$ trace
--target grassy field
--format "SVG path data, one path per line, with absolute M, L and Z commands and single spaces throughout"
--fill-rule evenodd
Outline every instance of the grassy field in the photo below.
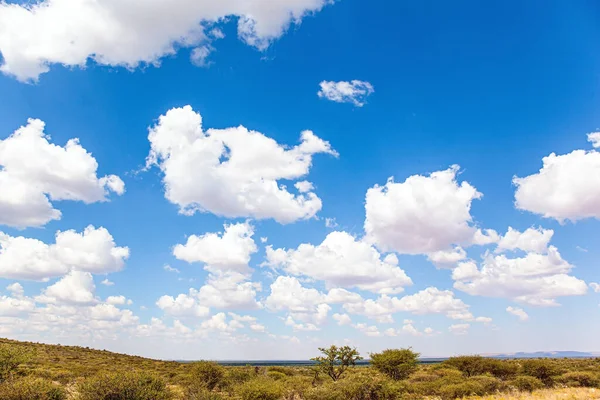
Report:
M 348 367 L 335 382 L 324 370 L 317 374 L 315 367 L 276 367 L 224 367 L 211 362 L 188 363 L 161 361 L 85 348 L 20 342 L 0 339 L 0 400 L 225 400 L 229 399 L 252 400 L 381 400 L 452 399 L 458 398 L 483 399 L 600 399 L 600 359 L 495 360 L 478 357 L 457 357 L 436 365 L 415 365 L 395 375 L 386 370 L 368 366 Z

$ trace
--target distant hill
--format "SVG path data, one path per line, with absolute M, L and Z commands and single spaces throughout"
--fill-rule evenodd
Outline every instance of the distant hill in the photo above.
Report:
M 490 356 L 497 358 L 592 358 L 600 356 L 598 353 L 587 352 L 569 351 L 551 351 L 543 352 L 521 352 L 506 354 L 496 354 Z

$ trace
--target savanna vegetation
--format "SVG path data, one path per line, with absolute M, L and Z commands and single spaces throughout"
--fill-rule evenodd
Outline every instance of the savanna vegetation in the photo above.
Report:
M 0 400 L 250 400 L 347 400 L 486 399 L 600 399 L 600 359 L 549 359 L 503 360 L 472 356 L 454 357 L 438 364 L 422 365 L 418 363 L 418 354 L 409 349 L 391 349 L 369 355 L 371 366 L 356 366 L 356 362 L 362 358 L 357 350 L 346 346 L 321 348 L 322 356 L 314 358 L 315 365 L 302 367 L 257 367 L 253 366 L 227 367 L 208 361 L 189 363 L 160 361 L 85 348 L 0 340 Z

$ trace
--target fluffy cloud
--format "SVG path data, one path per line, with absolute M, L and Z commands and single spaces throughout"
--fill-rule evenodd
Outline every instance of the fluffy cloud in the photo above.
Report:
M 221 309 L 235 309 L 244 310 L 260 308 L 263 306 L 256 299 L 257 292 L 262 290 L 262 285 L 257 282 L 249 282 L 246 275 L 234 273 L 227 273 L 216 276 L 210 274 L 206 284 L 199 289 L 198 296 L 201 304 Z
M 258 219 L 272 218 L 281 223 L 290 223 L 300 219 L 312 218 L 322 208 L 321 201 L 314 192 L 303 192 L 293 193 L 277 181 L 284 180 L 295 180 L 308 174 L 314 154 L 323 153 L 338 155 L 328 144 L 309 131 L 302 132 L 301 144 L 288 149 L 260 133 L 247 130 L 243 125 L 235 128 L 202 130 L 202 117 L 189 106 L 172 109 L 159 118 L 159 123 L 150 129 L 149 138 L 151 150 L 147 160 L 147 166 L 157 165 L 164 174 L 165 195 L 168 200 L 179 206 L 181 214 L 191 215 L 198 211 L 208 212 L 227 217 L 252 217 Z M 307 185 L 303 184 L 300 189 L 308 189 Z
M 206 264 L 206 269 L 212 273 L 216 273 L 228 271 L 235 271 L 243 273 L 248 272 L 250 259 L 251 255 L 257 251 L 257 247 L 252 237 L 254 233 L 252 226 L 248 223 L 240 223 L 224 226 L 225 232 L 221 234 L 213 233 L 208 233 L 201 236 L 191 235 L 188 239 L 185 245 L 179 244 L 174 247 L 173 253 L 176 258 L 190 263 L 197 262 L 201 262 Z
M 184 294 L 180 294 L 175 298 L 166 295 L 159 298 L 156 304 L 159 308 L 169 315 L 179 317 L 204 317 L 209 315 L 210 309 L 205 306 L 200 304 L 197 298 L 197 291 L 190 289 L 189 295 Z
M 351 103 L 358 107 L 362 107 L 366 103 L 366 98 L 374 92 L 373 86 L 368 82 L 357 80 L 349 81 L 341 81 L 337 82 L 331 81 L 322 81 L 320 84 L 320 89 L 317 96 L 339 103 Z
M 95 287 L 93 277 L 89 272 L 72 271 L 54 284 L 46 288 L 41 295 L 36 298 L 37 302 L 56 304 L 72 304 L 89 305 L 99 302 L 95 295 Z
M 291 22 L 299 23 L 306 14 L 319 11 L 329 0 L 286 0 L 242 2 L 235 1 L 183 0 L 162 0 L 140 3 L 134 0 L 111 1 L 107 0 L 92 1 L 44 0 L 37 4 L 27 5 L 0 3 L 0 51 L 4 60 L 0 70 L 21 80 L 35 80 L 53 64 L 84 67 L 89 59 L 101 65 L 118 66 L 134 68 L 141 63 L 157 65 L 163 56 L 175 54 L 180 47 L 193 47 L 192 56 L 208 46 L 211 40 L 223 36 L 212 33 L 212 25 L 236 16 L 238 36 L 243 42 L 262 50 L 284 33 Z
M 517 317 L 522 321 L 527 321 L 529 318 L 528 314 L 521 308 L 515 308 L 511 306 L 510 306 L 506 308 L 507 312 Z
M 448 330 L 452 333 L 456 335 L 464 335 L 468 334 L 468 331 L 470 327 L 470 324 L 455 324 L 450 326 Z
M 38 240 L 24 237 L 12 237 L 0 231 L 0 277 L 12 279 L 46 280 L 50 278 L 63 275 L 70 270 L 76 270 L 98 274 L 118 271 L 122 269 L 126 260 L 129 256 L 129 249 L 125 247 L 117 247 L 111 234 L 104 227 L 96 228 L 90 225 L 81 234 L 71 230 L 56 233 L 55 244 L 49 245 Z
M 341 326 L 345 325 L 349 325 L 353 322 L 352 321 L 349 315 L 345 314 L 342 314 L 336 313 L 332 315 L 332 317 L 337 323 L 337 324 Z
M 402 327 L 398 329 L 390 328 L 383 333 L 387 336 L 397 336 L 401 335 L 406 334 L 413 336 L 421 336 L 424 334 L 418 330 L 414 325 L 414 321 L 406 319 L 403 323 Z
M 475 320 L 472 314 L 469 310 L 469 306 L 461 300 L 456 298 L 453 292 L 448 290 L 444 291 L 438 289 L 434 287 L 430 287 L 412 295 L 408 295 L 400 298 L 383 295 L 376 300 L 368 299 L 362 302 L 348 303 L 343 306 L 346 311 L 352 314 L 362 315 L 383 322 L 392 322 L 391 316 L 396 313 L 401 312 L 409 312 L 416 315 L 433 314 L 443 314 L 452 319 L 463 320 Z
M 360 323 L 353 325 L 353 327 L 367 336 L 372 337 L 378 337 L 383 336 L 377 327 L 378 326 L 368 326 L 367 324 L 363 323 Z
M 118 295 L 120 296 L 110 296 L 106 299 L 106 303 L 110 304 L 111 305 L 129 305 L 133 304 L 133 301 L 129 299 L 122 295 Z
M 481 239 L 487 237 L 473 226 L 470 211 L 472 201 L 483 196 L 472 186 L 466 182 L 457 183 L 456 177 L 459 167 L 454 166 L 447 170 L 435 172 L 428 176 L 415 175 L 408 178 L 402 183 L 395 183 L 391 177 L 384 186 L 376 186 L 368 190 L 366 196 L 366 218 L 364 226 L 367 240 L 376 244 L 382 251 L 394 251 L 407 254 L 425 254 L 448 250 L 453 245 L 466 245 L 473 244 L 476 238 Z
M 519 209 L 539 214 L 547 218 L 553 218 L 560 222 L 567 220 L 575 221 L 587 218 L 600 218 L 600 152 L 595 151 L 576 150 L 568 154 L 562 155 L 551 154 L 543 159 L 543 166 L 538 173 L 522 178 L 514 177 L 513 182 L 517 187 L 515 195 L 515 206 Z M 595 133 L 587 137 L 595 148 L 599 146 L 598 138 Z
M 453 272 L 454 287 L 472 295 L 509 298 L 515 301 L 536 306 L 557 306 L 556 297 L 582 295 L 587 292 L 587 286 L 585 282 L 572 276 L 568 275 L 573 266 L 563 259 L 555 246 L 549 246 L 544 253 L 527 253 L 524 257 L 510 258 L 503 254 L 499 255 L 487 254 L 484 258 L 480 270 L 473 261 L 461 262 Z
M 64 147 L 49 143 L 50 137 L 44 133 L 45 122 L 37 119 L 29 119 L 27 125 L 19 128 L 7 138 L 0 141 L 0 224 L 21 228 L 42 226 L 52 220 L 61 219 L 61 212 L 53 207 L 51 201 L 72 200 L 88 203 L 106 201 L 109 193 L 114 192 L 120 195 L 124 193 L 124 182 L 118 177 L 113 175 L 97 178 L 98 163 L 79 143 L 78 139 L 70 139 Z M 0 10 L 6 5 L 0 4 Z
M 175 299 L 170 296 L 162 296 L 157 303 L 160 308 L 173 315 L 193 314 L 198 316 L 208 314 L 209 307 L 214 307 L 220 309 L 253 309 L 263 307 L 256 299 L 257 292 L 262 289 L 261 284 L 249 281 L 253 272 L 248 264 L 252 254 L 257 251 L 257 247 L 252 237 L 255 232 L 249 223 L 239 223 L 224 226 L 225 231 L 221 234 L 215 233 L 209 233 L 199 236 L 193 235 L 189 237 L 186 244 L 177 244 L 172 251 L 176 258 L 192 263 L 199 262 L 204 263 L 204 269 L 209 271 L 206 283 L 197 290 L 191 288 L 189 294 L 181 294 Z M 180 313 L 178 302 L 185 307 L 185 312 Z
M 588 285 L 595 291 L 593 292 L 600 293 L 600 284 L 592 282 Z
M 587 136 L 588 140 L 592 145 L 595 148 L 600 148 L 600 132 L 592 132 L 594 133 L 589 133 Z
M 328 288 L 344 287 L 389 294 L 401 292 L 404 286 L 411 285 L 412 281 L 398 265 L 398 258 L 392 254 L 382 259 L 380 253 L 373 247 L 365 242 L 359 241 L 346 232 L 331 232 L 320 245 L 302 244 L 295 250 L 273 249 L 269 245 L 266 250 L 267 256 L 267 264 L 274 267 L 281 267 L 289 274 L 297 276 L 304 276 L 324 281 Z
M 32 299 L 25 297 L 23 287 L 18 283 L 13 283 L 6 288 L 11 294 L 13 296 L 0 296 L 0 317 L 16 317 L 30 312 L 35 309 L 35 303 Z
M 331 308 L 326 302 L 328 298 L 316 289 L 303 287 L 296 277 L 279 276 L 270 286 L 271 292 L 265 302 L 266 307 L 272 311 L 286 311 L 289 313 L 290 323 L 295 320 L 316 325 L 324 323 Z
M 428 260 L 432 262 L 436 267 L 441 268 L 451 268 L 455 266 L 458 262 L 464 260 L 467 256 L 466 251 L 459 246 L 458 246 L 453 249 L 444 251 L 443 250 L 435 252 L 428 254 Z
M 549 243 L 553 236 L 554 232 L 553 230 L 547 230 L 540 228 L 529 228 L 522 233 L 509 226 L 507 233 L 499 241 L 496 251 L 497 253 L 508 250 L 520 250 L 528 252 L 544 253 L 547 249 Z

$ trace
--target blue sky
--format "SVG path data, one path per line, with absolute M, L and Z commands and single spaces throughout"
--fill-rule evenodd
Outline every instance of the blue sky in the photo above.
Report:
M 220 6 L 182 0 L 131 13 L 133 4 L 46 1 L 29 10 L 22 2 L 0 3 L 0 97 L 0 315 L 0 335 L 20 339 L 85 345 L 161 358 L 276 359 L 313 357 L 318 346 L 348 342 L 364 353 L 384 348 L 411 346 L 424 355 L 552 350 L 600 351 L 597 346 L 599 292 L 600 172 L 600 141 L 600 90 L 600 7 L 593 1 L 510 2 L 388 2 L 277 0 L 271 8 L 259 1 L 247 9 L 238 2 Z M 209 155 L 198 148 L 204 143 L 230 149 L 216 159 L 236 165 L 218 170 L 202 166 Z M 56 149 L 75 137 L 88 154 L 68 155 Z M 302 131 L 313 131 L 319 142 L 299 151 Z M 61 246 L 53 246 L 58 231 L 82 232 L 91 224 L 90 236 L 65 235 Z M 202 243 L 178 254 L 174 249 L 192 236 Z M 543 168 L 543 158 L 553 153 L 563 157 Z M 231 223 L 231 241 L 212 235 L 223 231 Z M 304 192 L 293 185 L 304 180 L 313 184 Z M 333 300 L 334 289 L 345 289 L 344 299 Z M 60 217 L 48 218 L 51 209 L 60 210 Z M 35 202 L 48 197 L 50 209 Z M 170 197 L 164 185 L 179 188 Z M 157 162 L 146 164 L 152 150 Z M 186 135 L 192 142 L 177 148 Z M 435 265 L 434 253 L 446 260 Z M 238 126 L 261 133 L 252 136 Z

